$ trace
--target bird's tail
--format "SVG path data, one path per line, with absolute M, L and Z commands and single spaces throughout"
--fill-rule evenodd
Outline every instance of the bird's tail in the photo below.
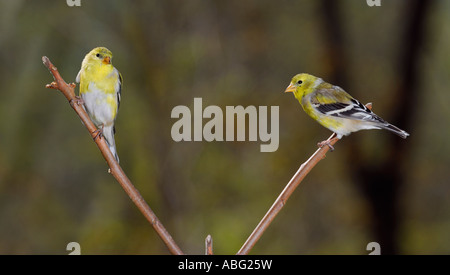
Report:
M 409 133 L 393 125 L 388 123 L 389 122 L 386 122 L 380 125 L 379 126 L 384 129 L 389 131 L 405 139 L 409 136 Z
M 104 127 L 103 130 L 103 134 L 111 152 L 117 161 L 118 162 L 119 162 L 119 158 L 116 149 L 114 136 L 115 132 L 114 126 L 112 125 L 113 126 Z

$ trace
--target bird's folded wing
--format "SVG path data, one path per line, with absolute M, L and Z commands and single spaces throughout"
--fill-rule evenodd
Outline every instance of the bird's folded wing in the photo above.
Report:
M 351 97 L 350 95 L 340 88 L 334 85 L 334 89 L 320 89 L 315 92 L 311 97 L 311 103 L 314 108 L 319 112 L 325 115 L 358 120 L 370 121 L 385 122 L 375 114 L 369 109 L 357 100 Z
M 123 79 L 121 74 L 115 67 L 114 70 L 118 75 L 119 78 L 115 88 L 117 96 L 117 108 L 119 108 L 121 100 L 121 96 L 122 88 Z

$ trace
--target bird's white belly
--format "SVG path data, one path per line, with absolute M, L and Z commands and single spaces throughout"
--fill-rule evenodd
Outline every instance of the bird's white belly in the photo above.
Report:
M 340 136 L 346 136 L 353 132 L 359 131 L 362 130 L 375 129 L 379 129 L 381 128 L 375 125 L 376 124 L 372 124 L 359 120 L 354 120 L 343 118 L 334 118 L 335 122 L 335 125 L 331 125 L 325 126 Z
M 111 99 L 115 100 L 114 97 L 115 95 L 110 94 L 106 94 L 102 92 L 97 88 L 95 84 L 91 82 L 88 87 L 88 89 L 85 94 L 84 92 L 81 96 L 85 104 L 86 110 L 96 126 L 98 127 L 102 125 L 109 126 L 113 124 L 115 119 L 114 114 L 118 111 L 113 109 L 118 107 L 116 106 L 111 106 L 107 101 L 111 102 Z

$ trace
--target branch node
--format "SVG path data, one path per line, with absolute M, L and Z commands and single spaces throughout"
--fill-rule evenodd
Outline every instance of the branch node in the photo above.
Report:
M 50 61 L 48 57 L 44 56 L 42 58 L 43 63 L 48 69 L 53 71 L 57 71 L 57 69 Z
M 46 86 L 46 88 L 59 90 L 59 88 L 56 82 L 53 82 L 49 84 L 46 84 L 45 88 Z

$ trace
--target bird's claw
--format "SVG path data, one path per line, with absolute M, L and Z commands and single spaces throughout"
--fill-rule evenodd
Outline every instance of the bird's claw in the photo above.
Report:
M 84 105 L 84 100 L 79 96 L 75 96 L 75 98 L 70 101 L 73 102 L 75 104 L 80 105 Z
M 103 125 L 102 127 L 96 130 L 92 133 L 94 135 L 93 140 L 96 141 L 98 137 L 99 138 L 101 139 L 103 136 Z
M 320 148 L 325 147 L 323 146 L 328 146 L 330 149 L 330 151 L 334 151 L 334 147 L 331 145 L 330 140 L 326 140 L 321 142 L 320 142 L 316 145 Z

